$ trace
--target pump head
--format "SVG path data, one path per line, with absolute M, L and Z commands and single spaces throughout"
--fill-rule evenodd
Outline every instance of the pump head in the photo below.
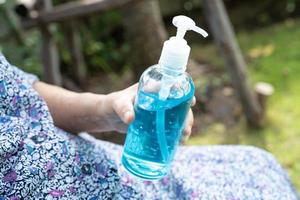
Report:
M 181 71 L 185 71 L 190 51 L 190 47 L 188 46 L 186 41 L 184 38 L 186 31 L 191 30 L 196 32 L 200 34 L 204 37 L 208 37 L 208 33 L 204 30 L 196 26 L 194 21 L 188 17 L 181 15 L 173 18 L 173 25 L 177 27 L 177 33 L 175 37 L 172 37 L 168 40 L 164 42 L 164 44 L 162 52 L 160 57 L 159 62 L 163 67 L 166 67 L 172 70 Z
M 207 37 L 208 35 L 208 33 L 204 30 L 196 26 L 194 21 L 191 18 L 181 15 L 174 17 L 172 21 L 173 25 L 177 27 L 177 32 L 176 36 L 177 38 L 181 38 L 183 39 L 186 32 L 186 31 L 191 30 L 192 30 L 200 34 L 204 37 Z

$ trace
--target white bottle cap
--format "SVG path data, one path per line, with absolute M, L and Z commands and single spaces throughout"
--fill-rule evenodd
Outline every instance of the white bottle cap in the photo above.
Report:
M 184 38 L 186 31 L 191 30 L 192 30 L 200 34 L 204 37 L 208 37 L 208 33 L 204 30 L 196 26 L 194 21 L 188 17 L 181 15 L 173 18 L 173 22 L 172 20 L 173 25 L 177 27 L 177 33 L 175 37 L 171 37 L 169 40 L 165 41 L 159 61 L 159 64 L 172 70 L 181 71 L 185 71 L 188 60 L 188 59 L 190 52 L 190 48 L 187 44 L 186 40 Z

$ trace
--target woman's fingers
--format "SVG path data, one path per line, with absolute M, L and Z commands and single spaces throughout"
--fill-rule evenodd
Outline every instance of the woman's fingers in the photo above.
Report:
M 113 108 L 122 121 L 126 124 L 128 124 L 132 122 L 134 118 L 134 111 L 133 106 L 134 98 L 135 98 L 138 86 L 138 84 L 135 84 L 121 91 L 114 94 L 114 99 L 112 103 L 113 103 Z
M 126 130 L 128 126 L 134 119 L 134 110 L 133 105 L 135 97 L 137 92 L 138 86 L 138 84 L 135 84 L 130 87 L 118 92 L 114 93 L 112 100 L 113 109 L 122 121 L 124 124 L 120 123 L 119 125 L 115 124 L 115 125 L 119 127 L 114 127 L 120 132 L 126 132 Z M 187 120 L 182 139 L 182 142 L 186 142 L 191 134 L 194 119 L 193 118 L 193 114 L 191 109 L 190 108 L 187 118 Z M 194 106 L 196 103 L 196 99 L 194 96 L 192 100 L 191 106 Z
M 193 122 L 194 122 L 193 113 L 191 109 L 190 108 L 188 115 L 186 124 L 183 134 L 182 139 L 182 143 L 188 142 L 187 141 L 191 134 L 192 130 Z
M 133 105 L 131 99 L 132 98 L 116 97 L 119 99 L 114 100 L 113 104 L 113 108 L 122 121 L 126 124 L 129 124 L 134 118 L 134 112 Z
M 191 106 L 194 106 L 196 103 L 196 99 L 194 95 L 192 101 Z
M 126 124 L 128 124 L 133 120 L 134 116 L 133 109 L 131 108 L 131 104 L 125 103 L 127 102 L 117 101 L 119 102 L 115 104 L 115 110 L 118 115 L 122 121 Z
M 187 121 L 183 134 L 181 141 L 183 144 L 186 143 L 190 136 L 192 131 L 192 128 L 194 120 L 193 113 L 191 109 L 190 109 L 187 117 Z M 196 100 L 195 95 L 192 100 L 191 106 L 194 106 L 196 104 Z

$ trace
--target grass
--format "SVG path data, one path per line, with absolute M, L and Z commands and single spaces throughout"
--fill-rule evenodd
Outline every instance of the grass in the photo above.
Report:
M 247 61 L 250 78 L 252 83 L 260 81 L 271 83 L 275 89 L 275 93 L 269 100 L 265 127 L 263 129 L 255 130 L 248 128 L 243 119 L 237 126 L 231 128 L 227 128 L 223 125 L 218 123 L 212 125 L 205 130 L 204 133 L 198 134 L 189 141 L 189 144 L 244 144 L 257 146 L 265 149 L 271 152 L 288 172 L 296 188 L 300 191 L 300 89 L 300 19 L 290 20 L 261 29 L 249 32 L 241 32 L 237 34 L 239 44 Z M 222 61 L 217 54 L 215 48 L 211 45 L 201 46 L 201 55 L 216 65 L 221 65 Z

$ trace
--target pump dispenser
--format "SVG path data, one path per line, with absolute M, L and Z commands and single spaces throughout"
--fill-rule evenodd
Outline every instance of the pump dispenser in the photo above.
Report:
M 164 43 L 164 44 L 161 55 L 158 63 L 169 68 L 172 68 L 173 70 L 184 71 L 186 70 L 186 66 L 188 61 L 188 59 L 190 52 L 190 48 L 187 44 L 186 40 L 184 38 L 186 31 L 191 30 L 200 34 L 204 37 L 208 37 L 208 33 L 204 30 L 196 26 L 194 21 L 191 19 L 185 16 L 180 15 L 182 16 L 177 16 L 173 18 L 173 22 L 172 20 L 173 25 L 177 27 L 177 32 L 175 37 L 172 37 Z
M 177 16 L 173 18 L 173 23 L 177 28 L 177 35 L 164 42 L 162 52 L 158 64 L 150 67 L 144 72 L 140 78 L 138 92 L 134 103 L 135 115 L 135 120 L 130 124 L 128 129 L 122 157 L 122 163 L 127 170 L 132 174 L 143 179 L 150 180 L 156 180 L 161 178 L 167 174 L 171 165 L 184 128 L 186 119 L 194 93 L 194 85 L 191 76 L 185 72 L 190 52 L 190 48 L 184 38 L 186 31 L 191 30 L 200 34 L 204 37 L 208 36 L 207 32 L 196 26 L 193 20 L 185 16 Z
M 172 24 L 177 27 L 177 32 L 175 37 L 171 37 L 169 40 L 165 41 L 163 47 L 161 55 L 159 60 L 159 64 L 164 67 L 178 72 L 182 72 L 186 71 L 186 67 L 191 49 L 184 38 L 186 31 L 190 30 L 194 31 L 200 34 L 204 37 L 208 37 L 208 33 L 204 30 L 196 26 L 193 20 L 185 16 L 180 15 L 173 18 Z M 172 85 L 173 80 L 166 80 L 162 82 L 165 82 L 164 86 L 159 94 L 160 99 L 164 99 L 168 96 L 169 86 Z

